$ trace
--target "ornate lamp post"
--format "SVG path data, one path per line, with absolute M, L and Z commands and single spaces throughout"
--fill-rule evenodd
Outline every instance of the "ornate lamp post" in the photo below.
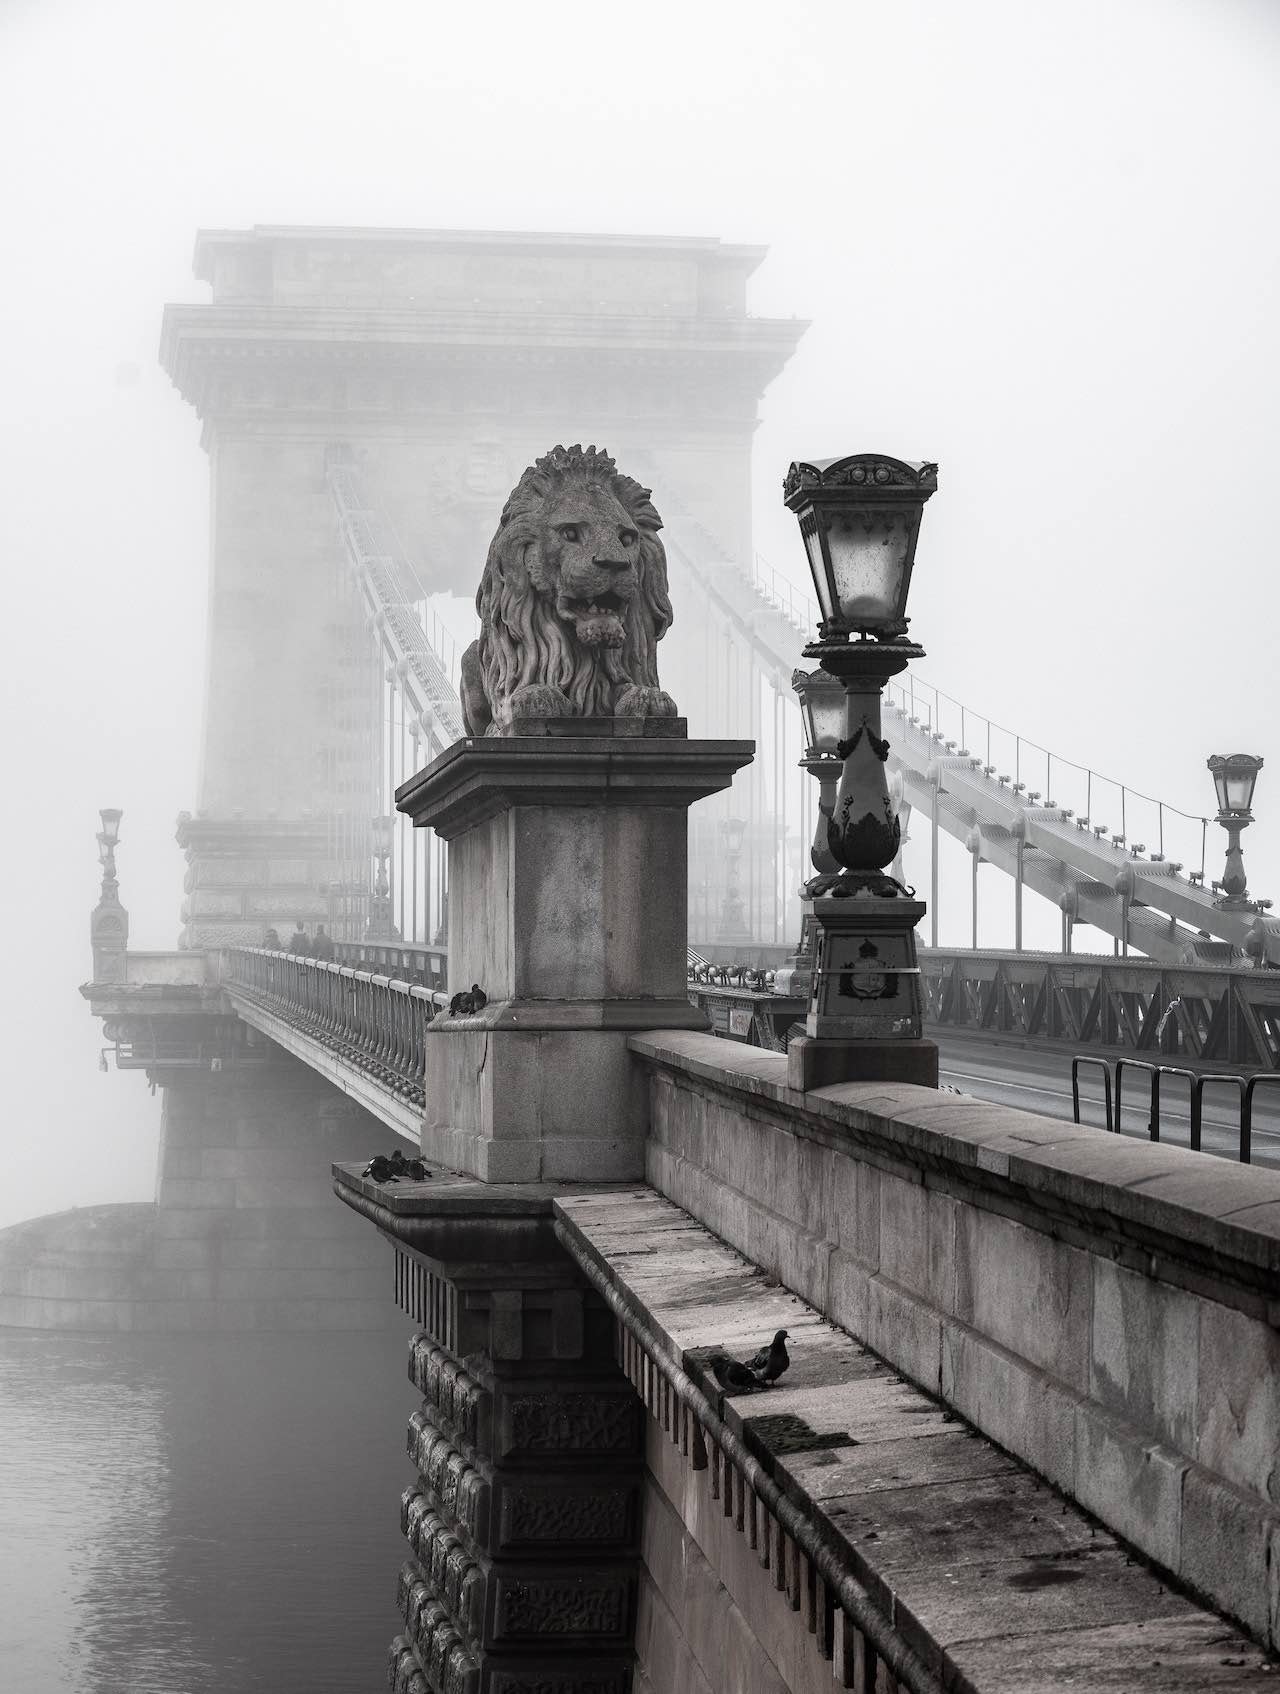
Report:
M 834 752 L 843 765 L 833 802 L 822 797 L 820 829 L 834 868 L 823 869 L 805 886 L 806 906 L 817 932 L 816 961 L 804 1033 L 789 1048 L 789 1081 L 802 1090 L 857 1077 L 937 1084 L 937 1046 L 922 1039 L 923 1007 L 914 931 L 926 905 L 886 871 L 898 853 L 901 831 L 885 779 L 888 744 L 881 736 L 881 693 L 889 679 L 923 656 L 923 649 L 906 640 L 906 603 L 924 504 L 936 489 L 936 466 L 869 453 L 792 464 L 784 484 L 784 501 L 797 516 L 822 614 L 819 640 L 803 650 L 845 691 L 843 732 Z
M 836 872 L 841 868 L 830 852 L 826 839 L 827 819 L 834 810 L 837 786 L 843 767 L 836 750 L 847 733 L 847 695 L 836 678 L 819 668 L 812 671 L 795 669 L 791 684 L 799 700 L 805 744 L 800 764 L 819 784 L 818 820 L 809 854 L 813 867 L 820 874 Z M 816 945 L 816 930 L 811 910 L 804 910 L 800 940 L 789 966 L 777 975 L 776 984 L 779 994 L 809 995 Z
M 384 942 L 399 939 L 392 920 L 392 901 L 389 865 L 392 852 L 394 819 L 389 816 L 376 816 L 371 821 L 371 850 L 377 864 L 373 888 L 370 899 L 365 941 Z
M 1247 892 L 1247 882 L 1240 843 L 1241 832 L 1254 821 L 1251 806 L 1258 773 L 1265 762 L 1261 757 L 1244 754 L 1210 756 L 1206 765 L 1213 777 L 1218 804 L 1217 822 L 1228 832 L 1228 845 L 1221 887 L 1224 894 L 1217 904 L 1224 909 L 1245 909 L 1251 906 Z
M 724 843 L 727 871 L 725 893 L 721 912 L 718 939 L 725 942 L 740 943 L 751 939 L 741 892 L 740 879 L 740 862 L 746 827 L 745 820 L 731 816 L 720 820 L 718 829 Z
M 104 808 L 99 811 L 102 827 L 97 836 L 102 876 L 99 900 L 91 916 L 91 944 L 93 960 L 93 981 L 98 982 L 123 981 L 128 934 L 128 914 L 120 902 L 115 857 L 122 811 L 118 808 Z

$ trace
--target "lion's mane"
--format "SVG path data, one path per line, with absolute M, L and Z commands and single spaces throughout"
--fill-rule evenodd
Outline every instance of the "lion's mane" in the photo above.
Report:
M 579 446 L 556 448 L 525 470 L 506 502 L 488 553 L 476 600 L 481 626 L 477 653 L 482 687 L 492 717 L 485 732 L 501 734 L 502 707 L 518 687 L 540 683 L 559 689 L 570 701 L 574 715 L 612 715 L 617 696 L 630 685 L 658 689 L 656 646 L 672 622 L 665 551 L 658 535 L 663 523 L 651 500 L 651 491 L 620 472 L 607 452 Z M 555 602 L 531 582 L 527 553 L 541 544 L 541 517 L 552 498 L 573 481 L 612 492 L 631 517 L 639 535 L 638 589 L 624 613 L 625 642 L 621 648 L 592 647 L 578 641 L 574 627 L 557 614 Z

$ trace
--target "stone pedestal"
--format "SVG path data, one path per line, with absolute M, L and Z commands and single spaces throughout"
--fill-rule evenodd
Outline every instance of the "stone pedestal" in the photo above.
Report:
M 450 982 L 459 991 L 478 985 L 488 999 L 480 1012 L 441 1013 L 430 1026 L 422 1148 L 429 1161 L 494 1182 L 628 1179 L 644 1175 L 642 1103 L 632 1084 L 626 1037 L 643 1028 L 706 1028 L 705 1016 L 687 998 L 686 811 L 694 801 L 724 789 L 754 752 L 750 741 L 686 741 L 671 720 L 576 720 L 548 723 L 541 734 L 461 740 L 398 792 L 397 806 L 450 842 Z
M 863 894 L 806 900 L 805 909 L 817 929 L 810 1002 L 803 1035 L 792 1040 L 788 1048 L 788 1084 L 800 1091 L 861 1080 L 908 1082 L 935 1088 L 939 1082 L 937 1045 L 922 1038 L 923 1000 L 914 931 L 926 908 L 921 901 Z
M 420 1329 L 411 1342 L 408 1373 L 423 1397 L 408 1427 L 408 1455 L 416 1474 L 401 1497 L 401 1524 L 409 1548 L 397 1588 L 405 1629 L 392 1643 L 389 1681 L 396 1690 L 428 1688 L 451 1694 L 623 1694 L 629 1689 L 638 1573 L 644 1410 L 614 1359 L 612 1315 L 555 1240 L 550 1188 L 535 1184 L 514 1188 L 447 1178 L 378 1188 L 353 1166 L 334 1166 L 336 1192 L 390 1239 L 396 1255 L 396 1299 Z

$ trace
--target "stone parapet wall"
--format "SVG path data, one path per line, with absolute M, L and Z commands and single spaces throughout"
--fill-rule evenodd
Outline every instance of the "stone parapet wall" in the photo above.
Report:
M 681 1031 L 632 1038 L 632 1051 L 650 1073 L 649 1183 L 709 1229 L 1044 1477 L 1190 1588 L 1274 1646 L 1280 1631 L 1280 1175 L 903 1085 L 849 1084 L 802 1096 L 785 1087 L 786 1060 Z

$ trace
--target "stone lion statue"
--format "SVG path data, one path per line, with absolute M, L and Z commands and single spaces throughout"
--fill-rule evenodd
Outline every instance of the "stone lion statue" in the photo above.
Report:
M 660 518 L 646 489 L 620 472 L 603 449 L 557 446 L 525 471 L 507 500 L 489 550 L 477 596 L 481 633 L 462 658 L 461 699 L 467 735 L 510 735 L 519 718 L 580 716 L 675 717 L 676 703 L 659 687 L 655 647 L 672 622 Z

